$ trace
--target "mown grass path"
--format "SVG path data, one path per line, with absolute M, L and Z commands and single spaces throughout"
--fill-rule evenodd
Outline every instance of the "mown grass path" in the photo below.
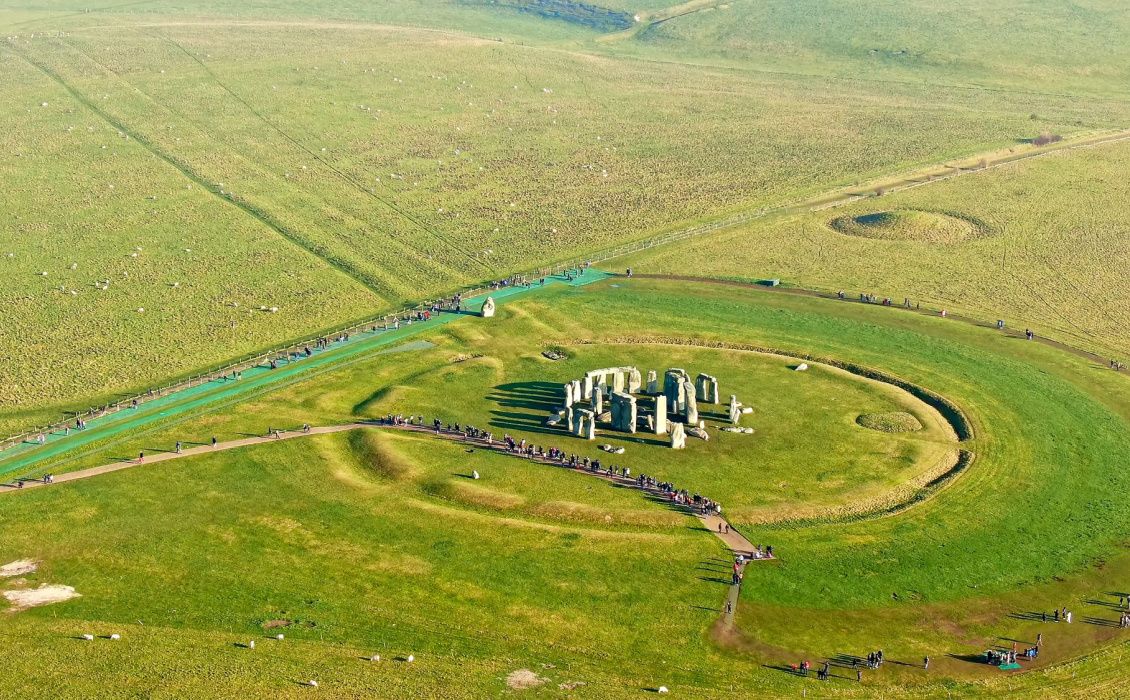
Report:
M 324 371 L 372 353 L 381 351 L 424 330 L 456 320 L 466 314 L 440 313 L 425 322 L 401 324 L 399 328 L 372 330 L 356 334 L 346 342 L 335 342 L 320 350 L 313 350 L 310 357 L 278 365 L 274 370 L 265 364 L 243 370 L 241 379 L 233 380 L 226 375 L 206 383 L 175 391 L 142 403 L 135 409 L 127 409 L 88 420 L 86 430 L 59 431 L 44 435 L 45 443 L 25 442 L 0 454 L 0 478 L 54 457 L 61 457 L 83 446 L 180 415 L 237 401 L 310 375 L 313 371 Z M 605 278 L 607 274 L 594 270 L 587 270 L 577 278 L 547 277 L 547 287 L 554 284 L 585 285 Z M 546 287 L 535 285 L 530 287 L 514 286 L 494 290 L 488 294 L 499 301 L 517 295 L 533 293 Z M 480 308 L 487 295 L 466 301 L 464 306 L 471 314 Z

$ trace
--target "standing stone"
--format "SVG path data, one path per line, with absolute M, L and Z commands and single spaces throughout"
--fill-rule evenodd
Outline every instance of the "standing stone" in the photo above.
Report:
M 701 372 L 696 379 L 696 386 L 697 400 L 704 403 L 715 404 L 719 403 L 718 380 L 713 376 Z
M 685 397 L 685 407 L 684 411 L 685 419 L 685 423 L 693 425 L 698 423 L 698 413 L 696 396 L 693 383 L 689 379 L 685 379 L 683 385 L 683 393 Z
M 696 378 L 695 382 L 696 394 L 696 399 L 703 402 L 707 402 L 707 387 L 710 376 L 703 373 L 700 373 Z
M 573 394 L 571 385 L 572 384 L 568 383 L 563 386 L 564 392 L 564 401 L 563 405 L 567 408 L 572 406 L 574 402 L 573 399 Z
M 591 410 L 584 409 L 577 409 L 575 412 L 575 418 L 573 426 L 573 433 L 586 439 L 594 439 L 595 435 L 595 417 Z
M 564 424 L 565 428 L 571 432 L 573 432 L 574 410 L 572 406 L 567 406 L 564 410 Z
M 654 396 L 659 393 L 657 374 L 655 370 L 649 370 L 647 376 L 647 393 Z
M 635 433 L 637 421 L 637 406 L 635 396 L 622 392 L 612 392 L 611 397 L 612 424 L 614 429 L 624 432 Z
M 664 393 L 667 398 L 669 411 L 675 414 L 681 414 L 685 412 L 686 402 L 686 395 L 684 383 L 687 377 L 686 371 L 676 368 L 666 370 L 664 381 Z
M 731 395 L 729 405 L 729 417 L 731 424 L 736 426 L 740 421 L 742 413 L 741 409 L 742 405 L 737 399 L 736 395 Z
M 628 368 L 628 393 L 635 394 L 639 392 L 642 383 L 640 371 L 634 367 Z
M 586 375 L 582 381 L 582 398 L 587 400 L 591 398 L 593 390 L 593 377 L 590 375 Z
M 481 317 L 488 318 L 495 316 L 496 305 L 493 297 L 488 296 L 484 302 L 481 309 Z
M 592 390 L 591 404 L 594 415 L 598 416 L 604 412 L 603 399 L 604 392 L 598 385 Z
M 679 423 L 674 423 L 671 433 L 671 441 L 670 445 L 672 449 L 681 449 L 685 448 L 685 444 L 686 438 L 683 424 Z
M 657 395 L 655 399 L 654 430 L 654 434 L 661 435 L 667 433 L 667 398 L 663 395 Z
M 618 369 L 613 371 L 613 375 L 612 392 L 623 392 L 625 388 L 625 375 L 624 371 Z
M 573 395 L 573 399 L 574 403 L 579 403 L 582 399 L 582 389 L 580 380 L 574 380 L 571 384 L 572 391 Z

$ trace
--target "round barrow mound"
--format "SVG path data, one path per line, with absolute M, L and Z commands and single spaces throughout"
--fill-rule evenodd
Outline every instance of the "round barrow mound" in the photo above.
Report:
M 913 432 L 921 430 L 923 426 L 914 415 L 904 412 L 890 412 L 886 413 L 869 413 L 861 415 L 855 420 L 860 426 L 885 433 L 896 433 Z
M 829 224 L 834 230 L 846 235 L 882 240 L 901 241 L 917 241 L 939 244 L 952 244 L 987 235 L 987 230 L 982 223 L 974 219 L 951 213 L 910 210 L 895 210 L 869 213 L 854 216 L 844 216 L 832 220 Z

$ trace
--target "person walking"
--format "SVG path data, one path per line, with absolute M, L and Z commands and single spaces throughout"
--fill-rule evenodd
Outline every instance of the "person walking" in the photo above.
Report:
M 177 454 L 181 454 L 182 452 L 182 445 L 181 441 L 177 441 L 175 447 L 175 453 Z
M 143 452 L 139 452 L 138 464 L 139 463 L 144 463 L 144 452 L 142 451 Z
M 929 656 L 925 656 L 923 662 L 923 669 L 928 671 L 930 662 L 930 658 Z
M 216 436 L 212 436 L 211 440 L 211 444 L 212 448 L 216 448 L 218 442 Z

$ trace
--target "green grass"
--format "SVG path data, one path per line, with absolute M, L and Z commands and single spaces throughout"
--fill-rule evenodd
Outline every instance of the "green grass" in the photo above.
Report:
M 158 3 L 74 14 L 61 2 L 57 14 L 25 27 L 0 52 L 13 129 L 5 133 L 0 165 L 13 196 L 0 219 L 0 249 L 13 253 L 3 291 L 19 333 L 6 334 L 0 352 L 21 358 L 6 369 L 3 424 L 14 427 L 128 391 L 352 318 L 484 280 L 733 211 L 763 207 L 907 168 L 1016 143 L 1045 129 L 1066 134 L 1125 125 L 1129 107 L 1119 98 L 1023 94 L 924 84 L 873 82 L 741 70 L 621 55 L 619 44 L 590 43 L 590 29 L 497 8 L 440 3 L 431 20 L 412 2 L 336 7 L 328 18 L 300 5 L 264 6 L 198 5 L 190 13 Z M 124 257 L 138 244 L 145 248 L 129 284 L 64 299 L 50 291 L 76 261 L 68 287 L 119 274 L 136 261 Z M 106 339 L 97 349 L 81 344 L 77 319 Z M 85 359 L 62 376 L 51 368 L 77 353 Z M 242 315 L 262 304 L 281 307 L 278 316 Z M 709 261 L 695 269 L 715 273 L 726 266 Z M 36 344 L 35 352 L 20 352 L 24 337 Z M 443 32 L 404 27 L 430 22 Z
M 921 423 L 911 414 L 903 412 L 895 412 L 891 413 L 874 413 L 862 414 L 855 420 L 861 426 L 882 432 L 894 433 L 913 432 L 923 429 Z
M 630 440 L 619 462 L 719 498 L 752 541 L 776 545 L 780 561 L 750 568 L 732 631 L 717 628 L 726 552 L 690 518 L 589 477 L 431 439 L 367 431 L 279 443 L 128 470 L 88 481 L 0 497 L 0 563 L 28 556 L 44 562 L 26 583 L 71 583 L 84 597 L 56 606 L 4 615 L 2 687 L 21 696 L 291 697 L 312 677 L 333 697 L 479 697 L 507 695 L 506 674 L 527 667 L 548 680 L 527 696 L 634 697 L 663 683 L 683 697 L 1122 697 L 1125 633 L 1108 625 L 1127 578 L 1130 397 L 1124 378 L 1070 354 L 940 318 L 744 289 L 635 280 L 508 301 L 490 324 L 468 319 L 422 334 L 435 348 L 351 359 L 230 404 L 191 411 L 94 444 L 34 472 L 59 471 L 167 449 L 177 440 L 231 439 L 275 426 L 341 423 L 397 410 L 435 414 L 570 448 L 579 441 L 543 432 L 537 422 L 552 401 L 550 386 L 599 364 L 708 369 L 755 407 L 753 436 L 724 435 L 680 453 Z M 0 81 L 6 86 L 0 146 L 0 293 L 6 333 L 0 334 L 0 426 L 13 429 L 407 301 L 733 213 L 774 206 L 988 150 L 1003 154 L 1042 132 L 1069 135 L 1128 126 L 1126 12 L 1115 2 L 821 2 L 461 2 L 153 2 L 86 6 L 67 1 L 1 3 Z M 641 271 L 757 280 L 902 297 L 1119 355 L 1126 353 L 1126 146 L 1109 145 L 997 168 L 833 210 L 772 218 L 614 263 Z M 877 368 L 951 398 L 973 422 L 972 462 L 950 480 L 931 481 L 951 446 L 919 403 L 820 367 L 794 374 L 786 360 L 704 344 L 762 346 Z M 897 661 L 862 683 L 813 684 L 780 672 L 786 664 L 878 649 Z M 1042 631 L 1047 643 L 1036 669 L 1010 677 L 967 660 L 989 646 L 1030 643 Z M 868 431 L 856 419 L 907 411 L 927 427 L 919 433 Z M 290 620 L 286 643 L 238 649 L 270 620 Z M 1033 613 L 1067 604 L 1077 615 L 1073 626 L 1034 623 Z M 418 655 L 418 664 L 361 662 L 372 653 Z M 124 632 L 122 642 L 73 640 L 86 632 Z M 568 350 L 560 363 L 540 356 L 548 346 Z M 699 345 L 639 343 L 676 337 Z
M 958 659 L 1010 638 L 1028 640 L 1041 630 L 1047 639 L 1041 669 L 1121 639 L 1117 631 L 1086 622 L 1113 615 L 1104 604 L 1130 570 L 1124 553 L 1126 480 L 1117 465 L 1125 461 L 1130 401 L 1124 378 L 1048 347 L 1007 339 L 985 330 L 885 309 L 703 285 L 678 285 L 638 280 L 547 292 L 503 305 L 494 321 L 469 319 L 429 332 L 434 349 L 375 357 L 209 416 L 165 428 L 144 440 L 261 430 L 262 422 L 340 422 L 394 408 L 438 410 L 431 397 L 443 395 L 450 419 L 480 415 L 503 431 L 490 392 L 510 374 L 561 373 L 637 353 L 645 359 L 660 348 L 601 344 L 653 328 L 657 318 L 686 337 L 766 345 L 877 367 L 940 392 L 960 405 L 974 423 L 976 459 L 964 474 L 926 501 L 886 518 L 743 528 L 754 541 L 776 545 L 779 563 L 749 568 L 735 634 L 714 638 L 713 618 L 724 588 L 709 580 L 719 543 L 662 507 L 588 477 L 427 438 L 368 432 L 291 441 L 135 469 L 78 483 L 3 497 L 6 536 L 0 559 L 39 558 L 46 563 L 33 582 L 66 582 L 85 594 L 79 600 L 13 617 L 29 631 L 16 646 L 16 656 L 70 642 L 60 636 L 143 621 L 191 643 L 193 659 L 225 658 L 267 619 L 299 620 L 286 634 L 309 647 L 240 671 L 241 682 L 268 689 L 288 682 L 298 658 L 355 687 L 347 656 L 368 649 L 437 659 L 429 674 L 465 658 L 464 691 L 468 696 L 500 690 L 500 658 L 516 669 L 551 663 L 550 677 L 591 682 L 579 696 L 608 697 L 661 682 L 697 695 L 793 692 L 800 681 L 762 666 L 883 648 L 889 657 L 915 664 L 926 653 L 935 658 L 930 675 L 898 666 L 868 676 L 864 688 L 891 697 L 994 694 L 1070 681 L 1062 670 L 1025 675 L 1006 688 L 998 673 Z M 678 347 L 674 358 L 763 386 L 768 397 L 788 394 L 773 383 L 775 361 L 726 351 Z M 700 461 L 710 454 L 692 443 L 688 461 L 671 460 L 669 449 L 621 457 L 634 471 L 664 469 L 678 481 L 702 479 Z M 768 491 L 771 479 L 758 479 L 759 461 L 737 455 L 751 467 L 754 488 L 735 472 L 713 483 L 722 502 Z M 798 453 L 788 470 L 805 477 L 806 443 L 787 448 L 788 433 L 758 432 L 765 449 Z M 1064 605 L 1075 611 L 1076 624 L 1055 626 L 1009 617 Z M 831 381 L 816 393 L 844 398 L 864 389 L 813 374 L 782 371 L 791 380 Z M 1101 655 L 1075 683 L 1112 689 Z M 568 341 L 570 360 L 539 360 L 543 342 Z M 158 639 L 146 638 L 141 664 L 160 666 Z M 218 693 L 210 680 L 185 681 L 194 696 Z M 857 409 L 843 414 L 854 431 L 887 439 L 853 424 Z M 815 403 L 803 391 L 782 404 Z M 213 605 L 215 590 L 228 590 L 225 607 Z M 451 363 L 459 354 L 482 354 L 480 359 Z M 474 467 L 484 476 L 477 483 L 463 477 Z M 809 442 L 826 448 L 835 432 Z M 544 433 L 511 430 L 541 441 Z
M 752 280 L 778 276 L 787 284 L 833 291 L 865 292 L 892 297 L 897 305 L 905 297 L 937 309 L 970 314 L 989 321 L 1004 318 L 1012 329 L 1033 328 L 1037 333 L 1122 358 L 1130 349 L 1125 331 L 1130 315 L 1122 300 L 1130 293 L 1128 229 L 1125 223 L 1126 173 L 1130 145 L 1117 144 L 1039 158 L 832 209 L 761 221 L 739 229 L 643 253 L 615 263 L 642 272 L 685 273 L 689 270 L 708 269 L 714 275 Z M 837 222 L 849 220 L 856 231 L 864 227 L 854 222 L 883 212 L 933 212 L 932 218 L 979 223 L 982 233 L 960 242 L 931 241 L 932 223 L 901 217 L 894 227 L 869 226 L 865 237 L 837 231 Z

